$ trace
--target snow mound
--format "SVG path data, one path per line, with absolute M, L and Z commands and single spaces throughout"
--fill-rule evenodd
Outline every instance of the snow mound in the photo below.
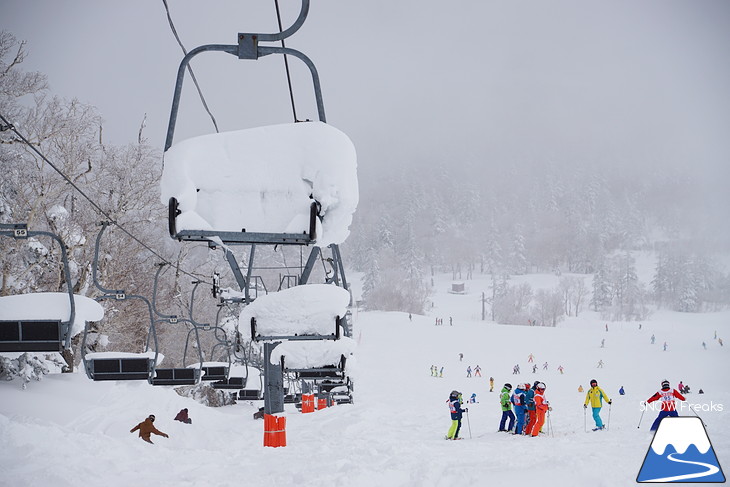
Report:
M 165 153 L 160 198 L 165 205 L 172 196 L 178 200 L 181 213 L 176 220 L 177 230 L 212 230 L 238 232 L 242 230 L 261 233 L 304 233 L 309 231 L 310 206 L 313 198 L 321 205 L 317 231 L 317 246 L 343 243 L 349 234 L 349 226 L 359 198 L 356 171 L 356 154 L 352 142 L 344 133 L 321 121 L 268 126 L 196 137 L 177 143 Z

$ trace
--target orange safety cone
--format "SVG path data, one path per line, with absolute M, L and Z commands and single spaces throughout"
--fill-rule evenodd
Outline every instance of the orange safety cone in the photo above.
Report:
M 264 417 L 264 447 L 281 447 L 286 446 L 286 419 L 284 416 L 266 415 Z
M 302 394 L 302 404 L 301 413 L 309 413 L 314 412 L 315 409 L 314 394 Z

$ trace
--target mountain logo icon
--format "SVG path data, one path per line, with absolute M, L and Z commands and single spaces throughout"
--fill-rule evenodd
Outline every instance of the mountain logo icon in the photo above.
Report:
M 637 477 L 636 481 L 640 483 L 649 482 L 653 483 L 670 482 L 705 483 L 722 483 L 726 480 L 714 450 L 711 444 L 703 423 L 699 417 L 665 417 L 661 422 L 655 433 Z

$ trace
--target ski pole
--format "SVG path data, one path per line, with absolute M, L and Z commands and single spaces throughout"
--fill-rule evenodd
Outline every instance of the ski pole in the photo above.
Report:
M 641 428 L 640 427 L 641 422 L 643 418 L 643 416 L 646 410 L 645 406 L 644 409 L 642 411 L 639 422 L 637 426 L 637 429 Z
M 547 413 L 548 421 L 548 429 L 551 437 L 554 437 L 554 431 L 552 426 L 551 421 L 550 409 L 549 408 Z
M 467 423 L 470 436 L 470 440 L 472 438 L 472 434 L 470 426 L 469 416 L 468 409 L 466 409 L 466 411 Z
M 587 409 L 584 404 L 584 432 L 587 432 L 587 424 L 586 413 Z
M 608 431 L 610 426 L 611 410 L 611 407 L 612 405 L 613 404 L 609 403 L 609 409 L 608 418 L 606 426 L 606 430 Z
M 702 421 L 704 427 L 707 427 L 707 425 L 697 413 L 694 409 L 690 403 L 689 405 L 688 405 L 690 409 L 695 415 L 696 416 Z

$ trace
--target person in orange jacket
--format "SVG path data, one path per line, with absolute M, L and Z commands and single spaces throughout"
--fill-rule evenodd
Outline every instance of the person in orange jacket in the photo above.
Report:
M 535 405 L 535 411 L 530 416 L 530 422 L 526 429 L 525 435 L 535 437 L 538 435 L 545 421 L 545 416 L 548 411 L 552 410 L 544 396 L 544 392 L 546 387 L 544 383 L 540 382 L 535 387 L 535 393 L 534 397 Z
M 145 441 L 149 443 L 153 444 L 150 438 L 152 433 L 162 436 L 166 438 L 170 438 L 167 434 L 157 430 L 153 424 L 155 417 L 154 415 L 150 415 L 150 416 L 130 430 L 130 433 L 139 430 L 139 437 Z

